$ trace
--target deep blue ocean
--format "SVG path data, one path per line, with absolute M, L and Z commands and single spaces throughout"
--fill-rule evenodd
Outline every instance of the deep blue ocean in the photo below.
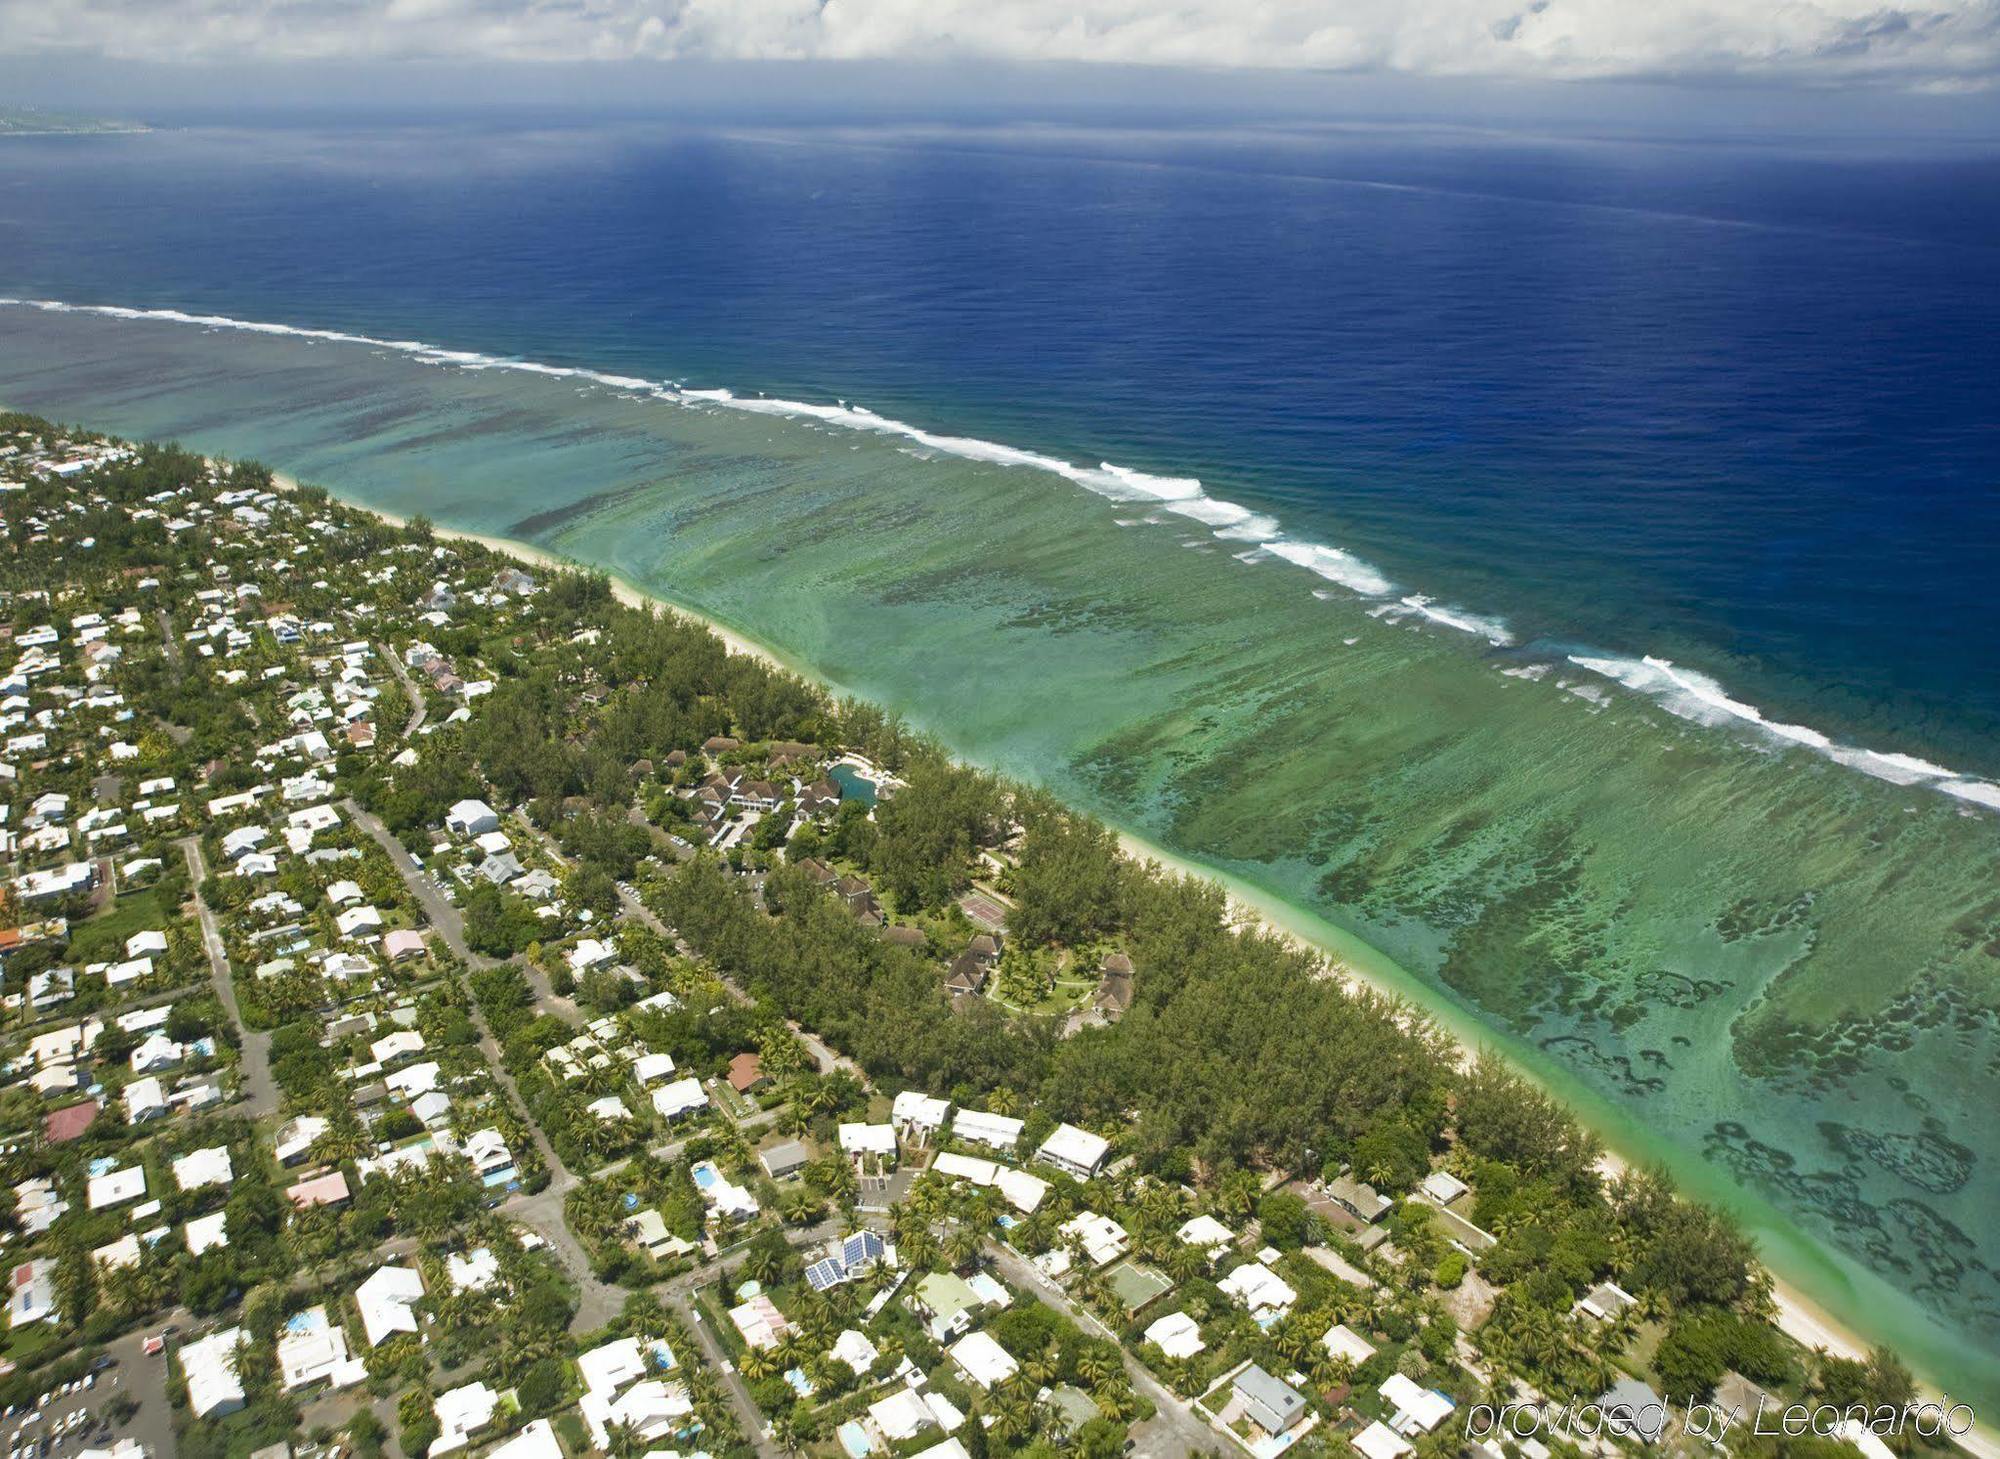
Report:
M 1037 128 L 707 132 L 643 126 L 326 126 L 7 141 L 0 153 L 0 294 L 273 320 L 814 401 L 850 400 L 921 426 L 1182 478 L 1356 554 L 1405 588 L 1505 621 L 1514 638 L 1660 656 L 1705 671 L 1770 716 L 1976 773 L 2000 772 L 2000 654 L 1993 633 L 2000 488 L 2000 152 L 1956 143 L 1871 149 L 1587 140 L 1357 127 L 1188 133 Z

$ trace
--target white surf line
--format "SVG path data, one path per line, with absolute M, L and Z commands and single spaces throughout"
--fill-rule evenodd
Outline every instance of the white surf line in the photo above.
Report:
M 426 342 L 161 309 L 146 309 L 0 296 L 0 305 L 359 345 L 398 352 L 426 362 L 470 370 L 498 370 L 585 381 L 682 405 L 701 405 L 820 423 L 842 429 L 900 437 L 927 449 L 975 461 L 1047 471 L 1111 501 L 1147 504 L 1203 524 L 1219 539 L 1245 543 L 1368 599 L 1385 599 L 1370 614 L 1388 621 L 1415 616 L 1432 625 L 1485 639 L 1495 647 L 1511 646 L 1515 638 L 1501 619 L 1439 604 L 1422 593 L 1402 594 L 1381 571 L 1343 548 L 1286 537 L 1277 519 L 1206 493 L 1197 478 L 1162 476 L 1108 463 L 1088 468 L 1054 456 L 977 438 L 941 434 L 846 402 L 818 403 L 737 394 L 725 388 L 687 388 L 679 384 L 447 348 Z M 2000 786 L 1906 755 L 1840 744 L 1817 730 L 1770 719 L 1753 706 L 1731 698 L 1716 680 L 1663 659 L 1588 654 L 1572 655 L 1569 661 L 1649 697 L 1677 716 L 1712 726 L 1735 725 L 1760 731 L 1780 743 L 1801 747 L 1894 785 L 1926 784 L 1964 803 L 2000 812 Z
M 1573 653 L 1568 661 L 1649 697 L 1680 718 L 1712 727 L 1735 725 L 1758 731 L 1779 744 L 1803 748 L 1873 777 L 1899 786 L 1926 785 L 1967 803 L 2000 811 L 2000 787 L 1914 756 L 1842 744 L 1812 727 L 1774 720 L 1754 706 L 1734 698 L 1712 677 L 1654 656 L 1630 657 Z

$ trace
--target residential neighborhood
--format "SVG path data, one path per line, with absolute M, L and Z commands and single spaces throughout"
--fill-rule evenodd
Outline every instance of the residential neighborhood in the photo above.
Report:
M 1689 1396 L 1855 1405 L 1904 1401 L 1910 1380 L 1891 1354 L 1841 1358 L 1782 1338 L 1749 1240 L 1650 1172 L 1606 1174 L 1591 1136 L 1495 1059 L 1463 1060 L 1438 1030 L 1237 922 L 1215 888 L 1127 861 L 1102 825 L 948 757 L 893 720 L 725 648 L 694 621 L 618 602 L 605 579 L 530 563 L 176 447 L 136 447 L 11 415 L 0 420 L 0 1143 L 12 1208 L 0 1228 L 12 1276 L 0 1378 L 8 1457 L 569 1456 L 1188 1456 L 1704 1453 L 1680 1418 Z M 1467 1410 L 1492 1403 L 1597 1403 L 1634 1421 L 1600 1436 L 1467 1433 Z M 1731 1443 L 1743 1453 L 1874 1453 L 1868 1433 Z

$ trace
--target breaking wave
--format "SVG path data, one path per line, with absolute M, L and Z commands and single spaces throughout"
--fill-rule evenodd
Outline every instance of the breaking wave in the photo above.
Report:
M 1433 626 L 1484 639 L 1497 648 L 1516 642 L 1506 623 L 1495 617 L 1441 604 L 1423 593 L 1403 593 L 1382 571 L 1341 547 L 1287 537 L 1274 517 L 1208 494 L 1196 478 L 1163 476 L 1107 462 L 1092 466 L 984 439 L 942 434 L 847 402 L 821 403 L 736 394 L 726 388 L 690 388 L 676 383 L 447 348 L 427 342 L 159 309 L 0 297 L 0 305 L 357 345 L 398 352 L 428 363 L 468 370 L 497 370 L 582 381 L 687 407 L 708 407 L 808 421 L 835 428 L 902 438 L 923 448 L 973 461 L 1045 471 L 1113 502 L 1144 505 L 1198 522 L 1218 538 L 1252 545 L 1235 556 L 1248 563 L 1275 557 L 1366 598 L 1383 600 L 1369 612 L 1387 622 L 1414 618 Z M 1703 725 L 1751 730 L 1778 744 L 1803 748 L 1894 785 L 1928 785 L 1964 803 L 2000 812 L 2000 787 L 1908 755 L 1844 745 L 1814 728 L 1771 719 L 1754 706 L 1732 698 L 1717 680 L 1653 656 L 1636 658 L 1588 652 L 1568 655 L 1570 662 L 1650 698 L 1674 715 Z
M 1571 654 L 1569 662 L 1647 696 L 1676 716 L 1705 726 L 1750 729 L 1777 743 L 1804 748 L 1881 780 L 1903 786 L 1926 784 L 1968 802 L 2000 810 L 2000 786 L 1965 777 L 1950 769 L 1913 756 L 1846 745 L 1813 728 L 1772 719 L 1756 707 L 1732 697 L 1716 679 L 1661 658 Z

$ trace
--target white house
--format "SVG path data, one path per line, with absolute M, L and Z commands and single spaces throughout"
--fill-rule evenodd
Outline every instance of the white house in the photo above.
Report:
M 1019 1370 L 1017 1362 L 991 1335 L 983 1331 L 976 1331 L 966 1335 L 948 1349 L 949 1354 L 968 1380 L 983 1390 L 989 1390 L 1011 1379 Z
M 1016 1148 L 1025 1122 L 1021 1119 L 961 1108 L 954 1118 L 952 1128 L 954 1135 L 961 1140 L 984 1145 L 1004 1153 L 1011 1152 Z
M 1239 1301 L 1254 1314 L 1288 1311 L 1297 1298 L 1296 1292 L 1274 1272 L 1259 1262 L 1252 1261 L 1245 1263 L 1229 1273 L 1217 1285 L 1222 1291 Z
M 889 1124 L 841 1123 L 838 1127 L 838 1142 L 842 1150 L 853 1155 L 872 1155 L 892 1158 L 897 1152 L 897 1136 L 894 1126 Z
M 322 1304 L 299 1312 L 288 1319 L 278 1337 L 276 1352 L 283 1387 L 288 1392 L 323 1380 L 337 1388 L 346 1387 L 366 1377 L 365 1364 L 350 1356 L 344 1328 L 332 1320 Z
M 1144 1337 L 1158 1346 L 1167 1357 L 1178 1360 L 1192 1357 L 1205 1349 L 1205 1343 L 1201 1336 L 1198 1324 L 1184 1312 L 1174 1312 L 1155 1321 L 1145 1331 Z
M 178 1354 L 186 1384 L 189 1405 L 197 1418 L 213 1418 L 227 1415 L 244 1408 L 245 1396 L 237 1366 L 237 1351 L 244 1337 L 241 1327 L 230 1327 L 197 1342 L 182 1345 Z
M 652 1103 L 657 1113 L 670 1120 L 693 1111 L 708 1107 L 709 1099 L 697 1078 L 687 1077 L 652 1090 Z
M 445 823 L 448 831 L 459 836 L 470 838 L 498 829 L 500 820 L 496 812 L 482 800 L 466 799 L 455 804 L 448 812 Z
M 499 1395 L 482 1382 L 475 1382 L 439 1393 L 433 1405 L 441 1433 L 427 1451 L 431 1457 L 465 1448 L 471 1436 L 491 1423 L 499 1403 Z
M 1090 1180 L 1099 1172 L 1109 1152 L 1109 1141 L 1067 1123 L 1060 1125 L 1039 1147 L 1037 1158 L 1080 1179 Z
M 136 1124 L 167 1113 L 168 1106 L 163 1087 L 157 1078 L 147 1077 L 129 1082 L 122 1091 L 128 1124 Z
M 419 1331 L 413 1305 L 425 1295 L 420 1275 L 414 1268 L 391 1265 L 380 1268 L 356 1289 L 355 1296 L 370 1347 L 377 1346 L 396 1333 Z
M 229 1185 L 234 1179 L 229 1151 L 225 1145 L 198 1150 L 172 1161 L 172 1170 L 179 1188 L 185 1192 L 213 1185 Z
M 93 1211 L 105 1209 L 136 1200 L 146 1194 L 147 1180 L 144 1166 L 135 1166 L 108 1171 L 90 1178 L 88 1182 L 88 1208 Z

